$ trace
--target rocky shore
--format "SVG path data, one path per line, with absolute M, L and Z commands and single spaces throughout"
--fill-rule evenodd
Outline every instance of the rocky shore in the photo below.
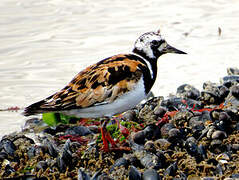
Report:
M 71 118 L 68 123 L 59 123 L 53 127 L 46 125 L 41 119 L 33 118 L 27 120 L 25 125 L 21 132 L 17 132 L 4 136 L 0 142 L 0 179 L 72 179 L 85 180 L 116 179 L 145 180 L 170 179 L 235 179 L 239 178 L 239 83 L 239 70 L 235 68 L 228 68 L 228 75 L 221 79 L 220 84 L 205 82 L 201 92 L 192 86 L 187 84 L 178 87 L 176 95 L 172 95 L 168 98 L 160 97 L 154 97 L 117 117 L 112 118 L 107 128 L 117 143 L 118 148 L 108 152 L 101 150 L 102 144 L 100 132 L 100 119 L 80 119 Z

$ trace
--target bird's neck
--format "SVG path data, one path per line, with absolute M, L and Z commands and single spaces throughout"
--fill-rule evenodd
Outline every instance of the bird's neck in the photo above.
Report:
M 157 73 L 157 58 L 151 58 L 146 55 L 140 51 L 139 51 L 136 49 L 133 50 L 133 51 L 139 58 L 140 56 L 140 61 L 145 64 L 148 68 L 144 70 L 143 71 L 145 89 L 145 93 L 148 94 L 154 83 L 156 79 Z
M 134 47 L 133 52 L 136 54 L 140 56 L 144 59 L 146 64 L 147 64 L 148 68 L 149 68 L 153 71 L 151 73 L 150 71 L 152 78 L 152 80 L 155 81 L 157 74 L 157 61 L 158 57 L 153 57 L 153 58 L 148 56 L 142 51 L 139 50 L 135 48 Z

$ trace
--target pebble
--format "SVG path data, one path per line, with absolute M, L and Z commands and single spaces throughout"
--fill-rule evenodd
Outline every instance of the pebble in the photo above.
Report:
M 216 139 L 221 139 L 222 140 L 227 137 L 227 134 L 223 131 L 218 130 L 214 132 L 213 132 L 211 137 L 213 140 Z

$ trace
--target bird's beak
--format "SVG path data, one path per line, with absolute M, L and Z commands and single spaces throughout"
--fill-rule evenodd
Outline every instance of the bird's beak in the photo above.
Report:
M 184 54 L 188 54 L 184 52 L 173 47 L 168 44 L 167 44 L 164 49 L 164 53 L 171 53 Z

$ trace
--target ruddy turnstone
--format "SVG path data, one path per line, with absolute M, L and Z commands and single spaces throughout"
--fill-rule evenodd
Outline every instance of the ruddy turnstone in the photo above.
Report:
M 78 73 L 66 87 L 45 99 L 26 107 L 23 113 L 26 116 L 48 112 L 61 112 L 65 114 L 84 118 L 111 117 L 116 114 L 121 113 L 136 106 L 139 103 L 146 97 L 155 81 L 157 73 L 157 59 L 162 55 L 168 53 L 187 54 L 169 45 L 161 35 L 159 30 L 156 32 L 147 32 L 140 36 L 136 41 L 134 47 L 133 52 L 129 54 L 118 54 L 102 60 L 97 63 L 90 66 Z M 107 150 L 108 146 L 107 140 L 113 145 L 115 145 L 107 134 L 105 127 L 108 121 L 106 121 L 101 128 L 104 149 Z

